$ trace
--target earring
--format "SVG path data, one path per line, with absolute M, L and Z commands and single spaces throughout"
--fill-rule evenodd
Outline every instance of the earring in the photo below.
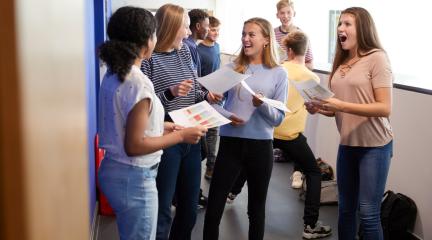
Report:
M 264 47 L 264 49 L 268 46 L 265 44 Z

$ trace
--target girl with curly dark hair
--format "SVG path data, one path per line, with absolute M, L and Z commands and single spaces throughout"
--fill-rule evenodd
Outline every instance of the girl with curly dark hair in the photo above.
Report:
M 109 22 L 107 31 L 109 39 L 99 47 L 99 57 L 109 66 L 101 85 L 99 97 L 99 130 L 101 147 L 105 149 L 106 153 L 98 174 L 99 185 L 115 212 L 120 239 L 155 239 L 158 207 L 158 194 L 155 180 L 163 149 L 181 142 L 195 144 L 206 131 L 203 127 L 182 128 L 171 123 L 164 123 L 164 109 L 154 90 L 152 82 L 141 72 L 140 67 L 142 60 L 150 57 L 157 41 L 155 34 L 156 22 L 151 13 L 144 9 L 132 7 L 122 7 L 113 14 Z

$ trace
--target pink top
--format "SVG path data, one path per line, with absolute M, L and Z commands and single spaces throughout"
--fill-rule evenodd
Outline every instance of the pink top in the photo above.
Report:
M 362 104 L 366 104 L 375 102 L 374 89 L 379 88 L 392 88 L 393 77 L 391 67 L 389 61 L 385 52 L 379 50 L 363 57 L 358 61 L 354 63 L 350 69 L 343 74 L 340 66 L 332 77 L 331 84 L 331 90 L 335 93 L 335 97 L 343 101 Z M 390 124 L 389 118 L 383 117 L 366 117 L 346 113 L 338 112 L 335 117 L 337 126 L 340 133 L 340 144 L 350 146 L 373 147 L 385 145 L 392 140 L 393 136 L 392 130 Z

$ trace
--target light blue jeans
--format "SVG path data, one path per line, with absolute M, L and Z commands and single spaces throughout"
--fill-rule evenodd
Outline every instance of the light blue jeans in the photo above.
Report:
M 116 219 L 121 240 L 130 240 L 134 239 L 147 240 L 154 240 L 156 236 L 157 217 L 158 209 L 158 192 L 156 186 L 157 167 L 149 168 L 139 167 L 125 164 L 109 159 L 104 159 L 101 164 L 98 175 L 99 187 L 106 196 L 116 215 Z
M 355 147 L 339 145 L 337 164 L 337 179 L 339 195 L 339 210 L 338 229 L 339 239 L 344 240 L 354 240 L 357 233 L 357 210 L 361 223 L 364 240 L 382 240 L 383 238 L 380 215 L 380 210 L 381 202 L 384 192 L 393 150 L 392 141 L 385 145 L 378 147 Z

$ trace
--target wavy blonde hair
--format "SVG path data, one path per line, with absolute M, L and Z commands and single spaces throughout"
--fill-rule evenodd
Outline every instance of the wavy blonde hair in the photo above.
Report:
M 264 49 L 262 57 L 263 65 L 269 68 L 275 67 L 279 65 L 279 59 L 276 48 L 276 43 L 274 31 L 270 22 L 265 19 L 256 17 L 258 18 L 252 18 L 244 22 L 244 25 L 251 23 L 256 25 L 260 27 L 262 35 L 269 40 L 268 44 Z M 250 62 L 249 58 L 245 55 L 243 47 L 240 53 L 234 61 L 235 66 L 234 69 L 237 72 L 241 73 L 245 73 L 246 69 Z
M 158 9 L 155 16 L 157 24 L 157 28 L 156 33 L 158 40 L 155 47 L 155 52 L 162 52 L 166 51 L 171 48 L 179 30 L 183 23 L 185 15 L 185 10 L 180 6 L 172 4 L 165 4 Z

